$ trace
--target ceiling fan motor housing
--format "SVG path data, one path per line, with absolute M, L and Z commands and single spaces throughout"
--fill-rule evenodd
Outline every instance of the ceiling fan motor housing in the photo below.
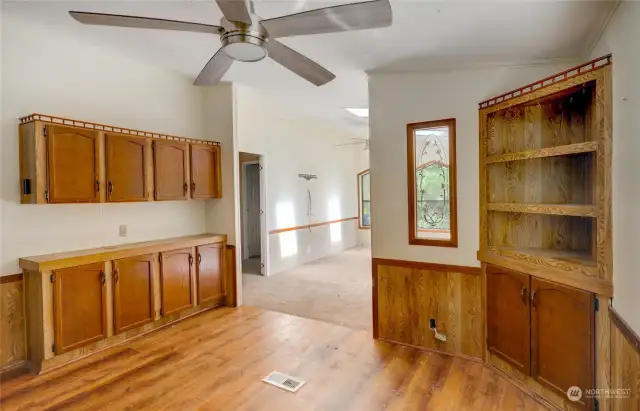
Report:
M 222 48 L 227 55 L 235 60 L 247 62 L 252 62 L 261 60 L 267 56 L 267 41 L 268 35 L 265 29 L 260 25 L 258 21 L 250 25 L 239 22 L 230 22 L 223 18 L 221 24 L 225 31 L 221 35 Z

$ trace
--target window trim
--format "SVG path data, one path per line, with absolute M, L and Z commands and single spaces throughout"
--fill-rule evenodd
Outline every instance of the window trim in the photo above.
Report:
M 407 133 L 407 160 L 408 214 L 409 244 L 413 245 L 446 247 L 458 248 L 457 203 L 456 152 L 456 118 L 445 119 L 414 123 L 408 123 L 406 127 Z M 450 231 L 451 235 L 449 240 L 442 240 L 421 238 L 417 236 L 415 182 L 416 184 L 415 165 L 415 143 L 414 134 L 417 129 L 432 127 L 442 127 L 444 126 L 449 127 L 449 191 L 450 199 Z
M 366 226 L 362 225 L 362 196 L 361 177 L 365 174 L 370 173 L 370 169 L 366 169 L 357 174 L 358 206 L 358 225 L 359 229 L 371 229 L 371 225 Z M 371 202 L 371 198 L 369 201 Z

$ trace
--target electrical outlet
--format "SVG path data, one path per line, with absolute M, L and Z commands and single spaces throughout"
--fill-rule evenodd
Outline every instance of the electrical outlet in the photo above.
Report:
M 126 225 L 120 225 L 119 228 L 119 236 L 122 237 L 126 237 L 128 234 L 128 226 Z
M 430 329 L 435 329 L 436 327 L 436 320 L 432 318 L 429 321 L 429 325 Z

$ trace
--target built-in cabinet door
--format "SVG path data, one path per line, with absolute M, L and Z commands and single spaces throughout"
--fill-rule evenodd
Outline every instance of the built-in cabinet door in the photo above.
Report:
M 148 143 L 146 138 L 107 133 L 105 135 L 106 157 L 107 197 L 107 202 L 123 202 L 146 201 L 148 197 L 146 160 Z
M 190 144 L 191 164 L 191 192 L 192 198 L 212 198 L 221 197 L 220 160 L 220 146 L 214 146 L 195 144 Z
M 54 125 L 47 125 L 45 130 L 47 143 L 48 194 L 50 203 L 80 203 L 99 202 L 100 181 L 99 176 L 99 140 L 97 131 Z
M 487 266 L 486 284 L 487 294 L 487 347 L 489 351 L 503 358 L 524 373 L 528 375 L 530 371 L 530 310 L 529 306 L 530 276 L 492 266 Z
M 531 286 L 532 346 L 532 376 L 540 382 L 556 390 L 562 395 L 566 395 L 567 389 L 573 386 L 590 388 L 594 387 L 595 312 L 594 307 L 594 294 L 532 277 Z M 588 400 L 583 396 L 583 402 Z M 591 404 L 585 403 L 586 408 Z
M 198 290 L 198 304 L 217 299 L 221 299 L 224 295 L 223 272 L 224 250 L 224 243 L 217 243 L 197 247 L 197 268 Z
M 191 280 L 192 267 L 194 260 L 191 247 L 162 253 L 160 259 L 161 265 L 161 273 L 162 315 L 166 316 L 179 311 L 193 306 Z
M 167 140 L 154 140 L 153 147 L 155 192 L 154 196 L 156 200 L 186 200 L 188 197 L 188 169 L 187 164 L 188 160 L 187 143 L 183 143 Z
M 153 255 L 148 255 L 113 260 L 113 283 L 114 329 L 116 334 L 152 321 L 154 317 L 153 284 Z
M 53 271 L 53 278 L 54 328 L 55 353 L 59 354 L 92 342 L 102 339 L 107 337 L 106 280 L 103 263 L 92 264 L 62 269 Z

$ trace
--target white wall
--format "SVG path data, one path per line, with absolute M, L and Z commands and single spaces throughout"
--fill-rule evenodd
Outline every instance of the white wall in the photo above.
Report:
M 307 207 L 307 188 L 311 189 L 313 213 L 311 222 L 322 222 L 357 216 L 357 194 L 355 177 L 358 171 L 354 162 L 353 147 L 335 147 L 336 144 L 348 142 L 350 136 L 327 124 L 288 114 L 272 106 L 268 98 L 247 87 L 236 86 L 236 119 L 238 151 L 264 155 L 266 186 L 266 219 L 267 231 L 308 224 Z M 285 233 L 268 235 L 269 246 L 268 273 L 273 274 L 356 245 L 357 220 L 305 230 L 298 230 Z M 299 178 L 298 173 L 317 174 L 319 179 L 309 181 Z
M 20 3 L 5 3 L 2 18 L 2 68 L 3 104 L 0 130 L 2 153 L 0 157 L 2 210 L 2 256 L 0 275 L 19 273 L 17 258 L 24 256 L 113 244 L 200 233 L 205 231 L 205 201 L 114 204 L 58 205 L 19 205 L 18 118 L 33 112 L 37 112 L 139 129 L 197 138 L 207 137 L 203 128 L 201 91 L 191 85 L 191 79 L 129 59 L 104 48 L 84 43 L 82 39 L 68 37 L 18 17 L 12 12 Z M 117 235 L 120 223 L 129 225 L 129 236 L 123 239 Z
M 571 65 L 546 65 L 527 67 L 497 67 L 484 69 L 412 74 L 400 73 L 372 74 L 369 80 L 370 130 L 371 148 L 370 152 L 372 189 L 372 253 L 374 257 L 470 266 L 479 266 L 476 255 L 479 245 L 478 130 L 478 102 L 565 69 Z M 408 244 L 408 222 L 406 159 L 406 123 L 442 119 L 454 117 L 457 121 L 458 223 L 459 247 L 455 248 L 417 246 Z
M 640 81 L 640 53 L 637 42 L 640 37 L 640 3 L 622 2 L 592 54 L 592 59 L 608 53 L 613 53 L 613 165 L 612 169 L 613 191 L 613 223 L 614 307 L 640 336 L 640 276 L 638 270 L 640 259 L 638 249 L 640 242 L 640 185 L 637 180 L 640 173 L 640 167 L 638 161 L 640 157 Z

